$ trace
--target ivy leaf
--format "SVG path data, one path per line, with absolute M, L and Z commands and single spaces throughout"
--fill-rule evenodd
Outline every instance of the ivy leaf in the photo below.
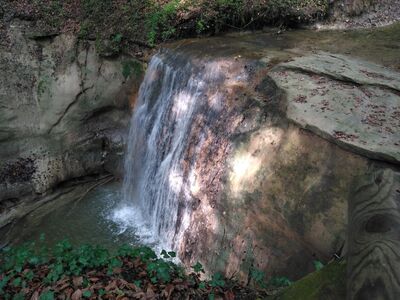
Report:
M 215 287 L 224 287 L 225 285 L 225 281 L 223 275 L 221 273 L 217 272 L 212 276 L 212 280 L 210 282 L 210 286 Z
M 192 269 L 193 269 L 195 273 L 200 273 L 200 272 L 204 273 L 204 271 L 203 267 L 201 263 L 197 262 L 193 267 L 192 265 Z
M 47 291 L 43 293 L 42 293 L 39 298 L 39 300 L 54 300 L 54 292 L 52 291 Z
M 15 295 L 14 295 L 12 299 L 15 300 L 23 300 L 25 299 L 25 295 L 23 293 L 19 293 Z
M 314 266 L 316 270 L 317 271 L 321 270 L 324 266 L 324 264 L 322 262 L 318 261 L 313 261 Z
M 22 280 L 19 276 L 18 278 L 14 279 L 12 283 L 13 286 L 17 287 L 21 285 Z
M 84 292 L 83 290 L 82 296 L 86 298 L 92 297 L 91 296 L 92 293 L 88 290 L 85 290 Z

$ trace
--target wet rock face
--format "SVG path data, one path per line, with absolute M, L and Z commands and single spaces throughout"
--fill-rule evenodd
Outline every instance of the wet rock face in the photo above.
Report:
M 79 41 L 75 36 L 62 34 L 56 35 L 38 34 L 29 22 L 15 21 L 7 28 L 8 42 L 0 47 L 0 68 L 2 72 L 0 76 L 0 158 L 0 208 L 7 199 L 21 198 L 25 195 L 45 193 L 62 182 L 88 175 L 103 173 L 105 168 L 112 172 L 121 174 L 119 161 L 122 157 L 123 143 L 129 115 L 129 96 L 135 92 L 132 88 L 139 79 L 135 76 L 128 76 L 122 73 L 123 63 L 127 58 L 105 59 L 99 57 L 92 42 Z M 114 156 L 109 155 L 111 151 Z
M 214 49 L 207 59 L 216 65 L 221 64 L 228 67 L 219 69 L 227 78 L 220 81 L 218 115 L 210 114 L 208 105 L 191 123 L 192 130 L 182 162 L 194 177 L 189 187 L 192 199 L 189 225 L 178 245 L 181 259 L 189 265 L 199 260 L 212 272 L 221 271 L 246 281 L 252 268 L 263 269 L 269 276 L 284 275 L 296 279 L 313 270 L 313 260 L 325 261 L 342 252 L 345 242 L 348 200 L 354 192 L 353 179 L 367 172 L 371 164 L 384 168 L 398 168 L 399 148 L 396 112 L 400 106 L 398 87 L 399 73 L 348 56 L 325 53 L 303 53 L 264 51 L 269 56 L 252 59 L 252 46 L 246 45 L 245 58 L 235 54 L 235 45 L 228 42 L 224 46 L 206 45 Z M 197 49 L 203 44 L 192 42 L 173 50 L 187 56 L 188 64 L 203 65 Z M 232 80 L 239 73 L 248 79 L 244 82 Z

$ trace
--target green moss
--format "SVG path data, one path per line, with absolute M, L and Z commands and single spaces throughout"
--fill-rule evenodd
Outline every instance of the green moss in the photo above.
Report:
M 38 97 L 40 97 L 46 93 L 46 92 L 49 88 L 50 84 L 50 80 L 49 76 L 45 75 L 47 76 L 43 76 L 40 80 L 37 87 L 37 93 Z
M 143 71 L 143 64 L 136 60 L 130 60 L 122 62 L 122 75 L 123 75 L 125 79 L 133 75 L 134 76 L 138 77 L 142 75 Z
M 329 300 L 346 299 L 346 264 L 343 262 L 335 262 L 330 264 L 329 264 L 320 270 L 310 274 L 284 290 L 277 296 L 276 295 L 275 300 Z

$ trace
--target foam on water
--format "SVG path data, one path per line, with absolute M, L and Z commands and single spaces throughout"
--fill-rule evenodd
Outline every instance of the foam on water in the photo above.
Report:
M 134 230 L 135 234 L 138 238 L 140 243 L 147 245 L 155 245 L 156 241 L 149 227 L 149 224 L 143 219 L 139 209 L 133 205 L 129 206 L 125 205 L 122 205 L 111 211 L 106 217 L 106 219 L 113 222 L 117 227 L 115 234 L 119 235 L 123 234 L 128 230 Z

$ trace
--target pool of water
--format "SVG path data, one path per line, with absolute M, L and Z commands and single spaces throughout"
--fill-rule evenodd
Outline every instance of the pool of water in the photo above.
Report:
M 115 182 L 101 186 L 89 192 L 82 198 L 74 199 L 70 199 L 61 203 L 50 203 L 41 207 L 13 225 L 8 234 L 12 245 L 17 245 L 34 240 L 38 240 L 44 233 L 46 245 L 52 246 L 63 239 L 67 239 L 74 244 L 98 244 L 110 250 L 114 250 L 123 244 L 157 246 L 148 230 L 146 224 L 142 219 L 140 213 L 134 207 L 121 203 L 121 192 L 122 184 Z

